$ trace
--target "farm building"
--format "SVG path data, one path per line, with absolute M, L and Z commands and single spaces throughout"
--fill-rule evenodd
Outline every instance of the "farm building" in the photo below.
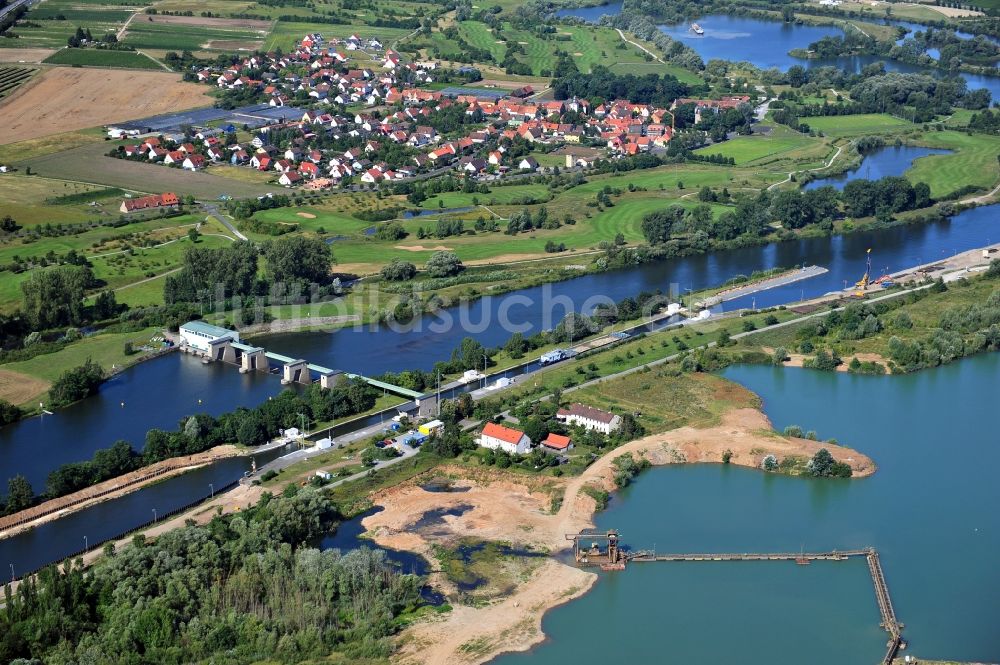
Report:
M 172 208 L 180 206 L 180 201 L 177 195 L 170 192 L 157 195 L 152 195 L 138 198 L 124 199 L 120 207 L 121 213 L 129 213 L 137 210 L 141 210 L 153 208 Z
M 531 444 L 530 438 L 523 432 L 494 423 L 487 423 L 481 434 L 479 445 L 491 449 L 500 449 L 512 454 L 525 454 L 529 451 Z
M 210 343 L 217 340 L 227 338 L 235 342 L 240 342 L 240 337 L 238 332 L 209 324 L 202 321 L 191 321 L 180 326 L 179 332 L 182 346 L 186 345 L 200 351 L 208 352 L 210 348 Z
M 621 427 L 621 416 L 578 403 L 574 403 L 568 408 L 559 410 L 556 415 L 558 420 L 566 423 L 579 425 L 589 430 L 595 430 L 607 435 Z

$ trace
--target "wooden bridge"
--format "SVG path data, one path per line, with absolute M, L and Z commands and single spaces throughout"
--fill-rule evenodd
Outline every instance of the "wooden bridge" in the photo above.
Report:
M 891 600 L 878 553 L 874 548 L 824 552 L 714 553 L 659 554 L 652 551 L 638 551 L 630 552 L 620 549 L 620 534 L 616 531 L 599 532 L 587 531 L 579 534 L 567 534 L 566 538 L 573 541 L 575 559 L 581 565 L 598 565 L 604 570 L 624 570 L 628 563 L 700 561 L 794 561 L 799 564 L 807 564 L 813 561 L 845 561 L 852 558 L 865 557 L 869 568 L 881 617 L 881 626 L 889 635 L 886 652 L 881 665 L 891 665 L 898 652 L 906 647 L 902 634 L 903 624 L 898 621 Z M 588 549 L 586 542 L 592 543 Z

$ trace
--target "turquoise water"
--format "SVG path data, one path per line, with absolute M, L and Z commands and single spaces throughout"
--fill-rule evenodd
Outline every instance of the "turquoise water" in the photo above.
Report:
M 729 368 L 724 375 L 759 393 L 776 428 L 797 423 L 873 456 L 880 469 L 871 479 L 823 481 L 768 475 L 753 470 L 710 465 L 665 467 L 647 471 L 597 518 L 599 528 L 619 528 L 629 546 L 677 552 L 710 551 L 820 550 L 875 546 L 880 551 L 890 591 L 912 653 L 921 657 L 996 662 L 1000 657 L 1000 570 L 995 563 L 1000 550 L 999 484 L 995 481 L 1000 462 L 995 423 L 1000 354 L 971 358 L 942 368 L 902 377 L 868 377 L 754 366 Z M 694 663 L 737 662 L 764 665 L 875 663 L 883 656 L 885 639 L 864 560 L 796 566 L 792 563 L 764 562 L 635 564 L 624 573 L 606 573 L 587 596 L 550 612 L 542 623 L 549 640 L 530 653 L 500 657 L 496 663 L 594 663 L 613 658 L 621 662 Z

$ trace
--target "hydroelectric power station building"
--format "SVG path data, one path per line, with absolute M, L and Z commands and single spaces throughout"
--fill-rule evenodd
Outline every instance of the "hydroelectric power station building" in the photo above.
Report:
M 239 332 L 195 320 L 184 324 L 179 329 L 181 343 L 207 354 L 210 350 L 211 343 L 223 339 L 228 339 L 234 342 L 240 342 Z

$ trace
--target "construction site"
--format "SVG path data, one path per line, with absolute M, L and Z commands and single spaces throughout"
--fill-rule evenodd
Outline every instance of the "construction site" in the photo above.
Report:
M 885 665 L 891 665 L 899 652 L 907 647 L 902 635 L 903 624 L 896 617 L 878 553 L 874 548 L 824 552 L 708 553 L 660 553 L 650 550 L 628 550 L 622 546 L 620 533 L 616 530 L 600 531 L 589 530 L 573 534 L 566 534 L 566 539 L 572 542 L 574 559 L 579 566 L 595 566 L 606 572 L 626 570 L 629 564 L 661 562 L 740 562 L 763 561 L 789 561 L 799 565 L 808 565 L 814 561 L 844 561 L 864 557 L 867 562 L 881 619 L 880 626 L 888 634 L 887 649 L 881 663 Z

